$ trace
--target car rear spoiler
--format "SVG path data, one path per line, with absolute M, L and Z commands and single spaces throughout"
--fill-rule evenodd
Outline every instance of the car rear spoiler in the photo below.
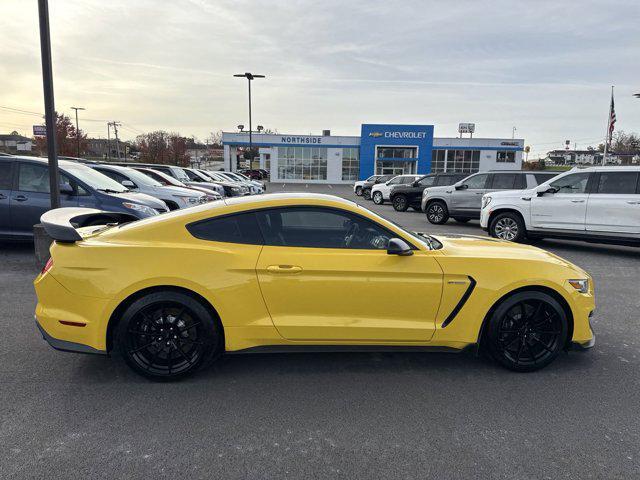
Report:
M 46 212 L 41 216 L 40 221 L 48 235 L 56 241 L 64 243 L 73 243 L 82 239 L 82 237 L 75 229 L 93 224 L 97 221 L 102 222 L 104 219 L 104 224 L 120 224 L 138 220 L 137 216 L 127 213 L 111 212 L 88 208 L 67 207 L 55 209 Z

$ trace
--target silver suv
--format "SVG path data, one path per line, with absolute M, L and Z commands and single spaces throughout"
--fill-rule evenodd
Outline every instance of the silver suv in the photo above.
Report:
M 522 190 L 534 188 L 538 185 L 556 176 L 558 172 L 533 171 L 529 172 L 519 171 L 492 171 L 473 174 L 451 186 L 433 187 L 426 188 L 423 192 L 421 206 L 426 215 L 429 222 L 433 224 L 445 224 L 450 217 L 459 222 L 464 223 L 472 219 L 479 219 L 482 205 L 482 196 L 486 193 L 503 190 Z

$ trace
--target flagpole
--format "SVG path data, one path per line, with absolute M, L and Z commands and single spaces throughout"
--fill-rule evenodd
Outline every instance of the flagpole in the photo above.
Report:
M 606 128 L 605 137 L 604 149 L 602 161 L 602 166 L 604 166 L 606 162 L 607 153 L 609 144 L 610 136 L 610 132 L 611 120 L 612 110 L 614 86 L 611 86 L 611 95 L 610 106 L 608 114 L 607 124 Z

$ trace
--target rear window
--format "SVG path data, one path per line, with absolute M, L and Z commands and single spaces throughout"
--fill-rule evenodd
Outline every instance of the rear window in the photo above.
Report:
M 187 230 L 195 237 L 204 240 L 232 243 L 245 244 L 262 245 L 263 241 L 254 212 L 246 213 L 213 218 L 188 225 Z
M 635 194 L 638 181 L 638 172 L 600 172 L 597 188 L 595 193 L 602 194 Z
M 2 161 L 4 162 L 0 162 L 0 189 L 6 190 L 10 190 L 12 187 L 12 166 L 13 162 L 6 162 Z

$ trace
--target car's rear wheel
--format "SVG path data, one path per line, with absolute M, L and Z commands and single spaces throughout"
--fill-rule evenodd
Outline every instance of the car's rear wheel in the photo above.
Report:
M 429 222 L 433 224 L 443 224 L 447 222 L 449 218 L 448 208 L 444 202 L 438 201 L 433 201 L 427 206 L 426 211 L 426 215 Z
M 515 371 L 525 372 L 541 369 L 553 361 L 564 347 L 568 333 L 568 322 L 566 313 L 557 300 L 550 295 L 539 291 L 527 291 L 511 295 L 497 307 L 489 320 L 486 340 L 488 348 L 493 358 L 505 367 Z
M 379 205 L 383 204 L 384 203 L 384 199 L 382 193 L 379 191 L 377 191 L 373 193 L 372 197 L 374 204 Z
M 371 200 L 371 190 L 369 189 L 364 189 L 362 192 L 362 194 L 363 198 L 367 200 Z
M 362 196 L 362 188 L 361 186 L 357 186 L 355 190 L 355 194 L 358 196 Z
M 409 206 L 409 204 L 408 200 L 406 196 L 402 194 L 397 194 L 393 199 L 392 203 L 395 210 L 398 211 L 403 212 L 407 210 Z
M 124 312 L 119 321 L 116 335 L 117 347 L 128 365 L 139 374 L 152 379 L 162 381 L 173 380 L 187 376 L 207 364 L 222 351 L 222 333 L 218 321 L 204 305 L 194 298 L 184 293 L 172 291 L 164 291 L 149 294 L 133 302 Z
M 492 237 L 514 242 L 522 242 L 526 236 L 526 228 L 522 219 L 518 214 L 510 212 L 506 212 L 497 215 L 491 222 L 489 228 L 489 232 Z

